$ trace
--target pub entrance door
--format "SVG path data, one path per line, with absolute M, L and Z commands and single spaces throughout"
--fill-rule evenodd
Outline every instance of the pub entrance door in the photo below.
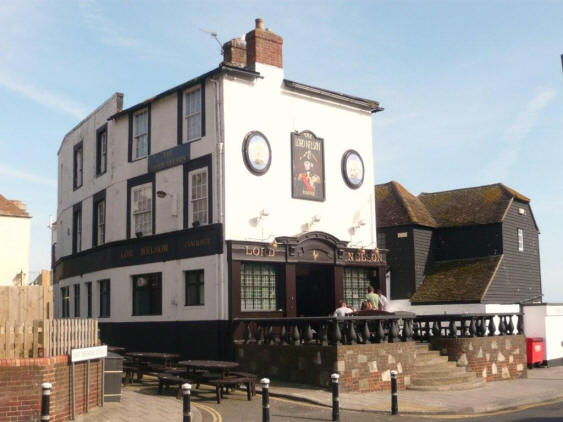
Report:
M 296 293 L 297 317 L 323 316 L 333 315 L 334 310 L 334 267 L 329 265 L 309 264 L 298 264 L 296 268 Z

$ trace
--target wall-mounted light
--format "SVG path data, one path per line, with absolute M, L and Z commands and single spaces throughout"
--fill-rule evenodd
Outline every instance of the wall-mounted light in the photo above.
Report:
M 168 195 L 167 194 L 165 191 L 161 190 L 160 190 L 156 192 L 157 197 L 160 198 L 164 198 Z
M 311 218 L 311 221 L 304 224 L 304 231 L 310 231 L 313 225 L 313 224 L 317 223 L 321 221 L 321 216 L 317 214 Z
M 160 190 L 156 192 L 156 196 L 159 198 L 166 198 L 168 195 L 172 200 L 171 204 L 170 202 L 171 209 L 171 213 L 173 216 L 177 216 L 177 202 L 175 199 L 175 195 L 166 192 L 162 190 Z
M 361 219 L 351 227 L 352 234 L 353 233 L 355 234 L 361 227 L 366 225 L 366 224 L 365 220 Z

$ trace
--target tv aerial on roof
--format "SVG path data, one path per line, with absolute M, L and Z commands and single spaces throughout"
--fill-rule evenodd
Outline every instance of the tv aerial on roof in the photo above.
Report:
M 212 31 L 200 28 L 199 29 L 199 30 L 210 35 L 210 36 L 216 40 L 220 47 L 221 53 L 222 55 L 223 53 L 223 45 L 221 41 L 219 40 L 217 32 Z

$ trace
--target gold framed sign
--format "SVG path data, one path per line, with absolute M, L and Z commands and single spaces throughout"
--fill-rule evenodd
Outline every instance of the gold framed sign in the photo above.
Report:
M 292 132 L 291 137 L 292 184 L 292 197 L 298 199 L 303 199 L 317 201 L 325 201 L 325 182 L 324 153 L 323 138 L 318 138 L 310 131 L 304 131 L 302 132 Z

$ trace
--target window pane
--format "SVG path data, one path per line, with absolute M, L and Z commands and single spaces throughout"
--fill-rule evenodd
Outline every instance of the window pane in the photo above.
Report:
M 196 221 L 200 224 L 208 224 L 208 179 L 207 168 L 202 168 L 204 169 L 196 170 L 190 173 L 190 195 L 189 193 L 190 200 L 191 222 L 192 226 Z
M 201 137 L 201 90 L 199 89 L 194 91 L 187 93 L 186 96 L 186 111 L 187 133 L 187 140 L 195 139 Z
M 279 267 L 268 264 L 245 263 L 241 265 L 241 310 L 246 311 L 257 310 L 266 311 L 276 310 L 278 308 L 276 288 L 281 281 L 281 271 Z
M 153 273 L 133 276 L 133 315 L 158 315 L 162 313 L 162 300 L 161 277 L 161 273 Z
M 344 270 L 344 299 L 349 307 L 358 309 L 361 307 L 361 303 L 367 291 L 367 287 L 370 286 L 372 270 L 365 268 L 346 267 Z

